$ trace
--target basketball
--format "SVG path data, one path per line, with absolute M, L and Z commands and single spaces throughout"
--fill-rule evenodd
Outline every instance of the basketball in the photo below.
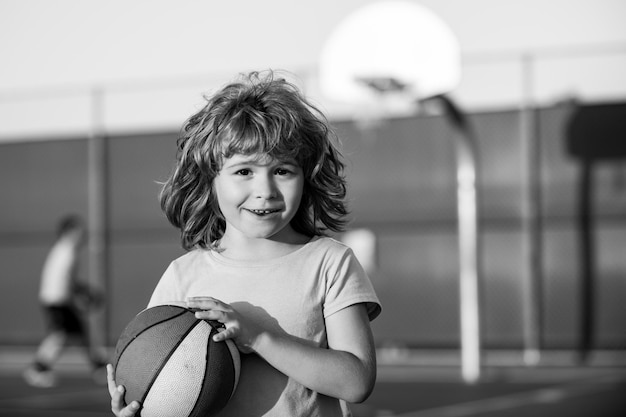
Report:
M 149 308 L 141 312 L 126 326 L 117 343 L 113 361 L 116 383 L 126 388 L 125 399 L 127 405 L 134 400 L 141 402 L 140 416 L 145 417 L 169 417 L 212 416 L 225 406 L 235 391 L 239 376 L 240 359 L 238 350 L 232 341 L 214 342 L 212 338 L 221 324 L 197 319 L 193 311 L 175 305 L 164 305 Z

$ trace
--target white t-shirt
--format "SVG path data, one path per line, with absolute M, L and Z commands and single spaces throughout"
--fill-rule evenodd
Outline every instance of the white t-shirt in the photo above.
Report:
M 237 261 L 226 258 L 214 251 L 197 249 L 186 254 L 171 263 L 157 285 L 149 303 L 149 307 L 172 303 L 178 304 L 191 296 L 210 296 L 232 305 L 238 311 L 276 332 L 285 332 L 314 346 L 327 347 L 325 318 L 349 306 L 360 303 L 366 303 L 370 321 L 381 312 L 381 306 L 369 279 L 350 248 L 330 238 L 317 237 L 296 251 L 278 258 L 255 262 Z M 319 394 L 306 388 L 275 369 L 256 354 L 242 354 L 241 375 L 235 395 L 219 416 L 253 417 L 258 416 L 294 417 L 301 416 L 349 416 L 338 399 Z
M 71 301 L 72 295 L 72 289 L 77 258 L 77 251 L 75 241 L 69 237 L 65 237 L 60 239 L 54 244 L 49 253 L 43 266 L 40 286 L 39 297 L 40 301 L 46 305 L 61 305 L 66 304 Z

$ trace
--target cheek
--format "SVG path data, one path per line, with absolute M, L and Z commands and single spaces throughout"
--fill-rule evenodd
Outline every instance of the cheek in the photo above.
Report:
M 231 193 L 224 191 L 216 193 L 214 201 L 215 207 L 219 209 L 222 213 L 229 210 L 235 204 L 235 200 Z
M 225 186 L 221 181 L 215 180 L 211 192 L 210 200 L 213 207 L 216 210 L 220 213 L 222 213 L 227 210 L 232 200 L 231 192 L 229 192 L 229 187 Z
M 295 188 L 292 195 L 292 203 L 295 207 L 294 208 L 296 211 L 302 203 L 303 199 L 304 191 L 304 184 L 298 184 Z

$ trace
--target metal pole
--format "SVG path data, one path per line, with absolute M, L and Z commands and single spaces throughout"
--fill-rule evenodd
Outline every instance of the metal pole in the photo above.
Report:
M 593 232 L 594 228 L 594 213 L 592 201 L 593 191 L 593 159 L 588 155 L 583 155 L 580 172 L 579 205 L 578 223 L 580 239 L 581 272 L 580 291 L 581 316 L 579 351 L 579 360 L 583 365 L 587 362 L 593 347 L 595 300 L 595 288 L 593 278 L 596 258 Z
M 462 363 L 462 373 L 464 381 L 471 383 L 476 382 L 480 377 L 481 370 L 480 311 L 477 254 L 477 240 L 478 236 L 477 223 L 477 208 L 475 159 L 471 148 L 467 142 L 461 139 L 456 141 L 457 153 L 457 184 L 460 264 L 460 299 L 461 321 Z
M 542 311 L 541 306 L 542 293 L 541 288 L 541 246 L 542 242 L 540 231 L 540 168 L 538 136 L 536 132 L 536 119 L 533 101 L 533 57 L 527 54 L 522 57 L 523 77 L 523 98 L 520 116 L 520 131 L 522 155 L 522 220 L 523 256 L 525 267 L 523 271 L 523 310 L 524 362 L 530 366 L 537 365 L 540 359 Z
M 91 93 L 91 127 L 88 139 L 88 167 L 89 171 L 88 186 L 88 214 L 89 236 L 88 246 L 89 252 L 89 280 L 91 285 L 105 295 L 105 305 L 106 305 L 107 269 L 108 248 L 107 243 L 107 161 L 106 138 L 104 132 L 103 109 L 103 96 L 101 90 L 97 89 Z M 106 346 L 107 338 L 106 308 L 101 308 L 90 312 L 89 322 L 90 326 L 90 343 L 93 350 L 102 350 Z
M 457 209 L 458 221 L 460 306 L 462 376 L 465 383 L 476 383 L 481 377 L 481 293 L 479 271 L 478 203 L 477 190 L 477 161 L 475 139 L 464 115 L 456 105 L 446 95 L 438 96 L 446 108 L 446 112 L 455 129 L 455 147 L 457 166 Z

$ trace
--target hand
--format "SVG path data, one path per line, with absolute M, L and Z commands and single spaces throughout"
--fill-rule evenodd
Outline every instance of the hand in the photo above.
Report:
M 113 368 L 111 364 L 107 364 L 107 376 L 108 388 L 111 398 L 111 411 L 118 417 L 133 417 L 140 407 L 140 404 L 136 401 L 131 402 L 127 407 L 124 399 L 125 389 L 122 385 L 117 386 L 115 382 Z
M 190 297 L 187 301 L 187 307 L 197 311 L 195 312 L 196 318 L 200 319 L 216 321 L 225 325 L 213 338 L 216 343 L 228 339 L 232 339 L 235 343 L 240 351 L 244 353 L 250 353 L 254 351 L 254 346 L 257 339 L 264 330 L 254 322 L 241 315 L 230 305 L 211 297 Z

